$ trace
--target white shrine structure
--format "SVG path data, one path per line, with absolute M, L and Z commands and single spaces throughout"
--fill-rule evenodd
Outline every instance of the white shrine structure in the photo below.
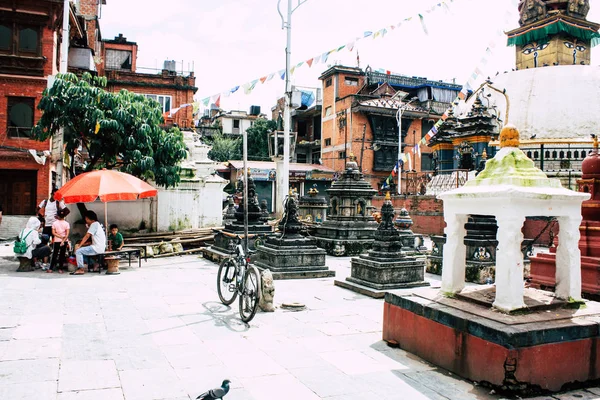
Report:
M 581 210 L 582 202 L 590 198 L 590 194 L 576 192 L 563 188 L 559 180 L 548 178 L 519 148 L 519 132 L 513 125 L 506 125 L 500 135 L 501 149 L 478 176 L 460 188 L 443 193 L 438 196 L 444 203 L 445 232 L 447 237 L 443 252 L 442 293 L 451 296 L 461 292 L 465 286 L 466 250 L 464 239 L 466 233 L 465 224 L 470 214 L 495 216 L 498 224 L 498 248 L 496 266 L 496 296 L 492 306 L 504 312 L 510 312 L 524 307 L 523 254 L 520 246 L 523 240 L 522 228 L 527 216 L 542 216 L 557 217 L 560 229 L 556 261 L 556 285 L 555 296 L 560 300 L 581 301 L 581 277 L 579 241 L 580 237 L 579 227 L 582 221 Z

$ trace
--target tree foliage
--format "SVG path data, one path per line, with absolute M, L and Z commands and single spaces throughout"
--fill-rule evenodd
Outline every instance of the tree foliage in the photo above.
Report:
M 212 147 L 208 154 L 208 156 L 212 161 L 225 162 L 229 160 L 238 160 L 242 159 L 242 138 L 239 137 L 235 138 L 226 136 L 222 134 L 217 134 L 212 136 L 210 143 Z
M 166 131 L 160 126 L 163 122 L 161 106 L 155 101 L 123 89 L 118 93 L 110 93 L 103 89 L 106 85 L 106 78 L 92 76 L 86 73 L 80 78 L 72 74 L 59 75 L 51 88 L 45 90 L 38 107 L 44 113 L 32 131 L 33 139 L 45 141 L 64 127 L 65 151 L 73 158 L 80 145 L 86 149 L 89 157 L 85 166 L 86 171 L 103 168 L 111 169 L 115 168 L 143 179 L 152 179 L 160 186 L 175 186 L 180 180 L 180 163 L 186 156 L 186 149 L 181 132 L 176 127 Z M 71 175 L 74 175 L 74 163 L 71 163 Z
M 276 131 L 276 123 L 275 121 L 259 118 L 254 122 L 253 126 L 247 129 L 248 141 L 248 156 L 250 160 L 266 161 L 270 161 L 269 150 L 269 132 Z

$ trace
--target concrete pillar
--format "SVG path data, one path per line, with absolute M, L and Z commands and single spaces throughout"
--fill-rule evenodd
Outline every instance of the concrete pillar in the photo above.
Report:
M 468 215 L 462 215 L 450 214 L 445 217 L 445 221 L 447 225 L 445 229 L 446 237 L 443 254 L 442 283 L 441 289 L 443 293 L 452 294 L 460 292 L 465 287 L 466 247 L 464 243 L 464 238 L 466 234 L 465 225 Z
M 510 311 L 525 307 L 523 297 L 524 293 L 523 270 L 523 255 L 521 251 L 521 244 L 523 240 L 522 226 L 525 220 L 525 216 L 511 216 L 509 217 L 497 216 L 498 228 L 497 236 L 498 244 L 495 281 L 496 281 L 496 297 L 493 306 L 503 311 Z
M 558 245 L 556 256 L 556 283 L 555 294 L 557 298 L 565 300 L 581 300 L 581 253 L 579 248 L 580 232 L 579 228 L 583 217 L 575 212 L 570 217 L 558 217 L 559 226 Z

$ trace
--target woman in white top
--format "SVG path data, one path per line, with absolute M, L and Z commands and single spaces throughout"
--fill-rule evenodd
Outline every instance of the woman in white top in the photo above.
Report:
M 30 217 L 24 229 L 20 233 L 18 237 L 25 241 L 27 248 L 25 253 L 17 255 L 19 257 L 23 257 L 31 259 L 33 268 L 35 262 L 49 256 L 51 252 L 50 247 L 46 244 L 42 245 L 42 241 L 40 237 L 41 226 L 39 219 L 36 217 Z

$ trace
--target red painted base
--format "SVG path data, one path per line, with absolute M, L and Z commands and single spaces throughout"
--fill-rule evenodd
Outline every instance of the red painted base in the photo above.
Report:
M 580 227 L 581 237 L 579 243 L 579 247 L 581 254 L 582 292 L 585 298 L 600 299 L 600 222 L 590 221 L 584 220 Z M 556 251 L 559 238 L 555 242 L 555 246 L 550 249 L 550 254 L 541 253 L 534 257 L 531 257 L 530 280 L 532 287 L 541 288 L 555 288 L 556 262 Z
M 578 317 L 568 318 L 581 311 L 570 310 L 566 313 L 561 309 L 559 318 L 553 321 L 549 313 L 543 312 L 538 317 L 499 315 L 486 308 L 454 299 L 439 300 L 442 297 L 420 296 L 417 291 L 414 295 L 402 297 L 387 293 L 384 307 L 383 340 L 390 342 L 397 342 L 401 348 L 467 379 L 479 382 L 487 382 L 504 390 L 523 391 L 532 389 L 558 391 L 567 383 L 582 382 L 600 379 L 600 351 L 597 321 L 600 321 L 600 316 L 586 315 L 586 319 Z M 598 306 L 591 307 L 597 310 Z
M 541 253 L 536 256 L 530 258 L 531 262 L 530 275 L 530 283 L 532 287 L 541 288 L 554 288 L 556 284 L 555 276 L 556 274 L 556 254 L 545 254 Z M 581 256 L 582 292 L 585 298 L 600 299 L 600 258 Z

